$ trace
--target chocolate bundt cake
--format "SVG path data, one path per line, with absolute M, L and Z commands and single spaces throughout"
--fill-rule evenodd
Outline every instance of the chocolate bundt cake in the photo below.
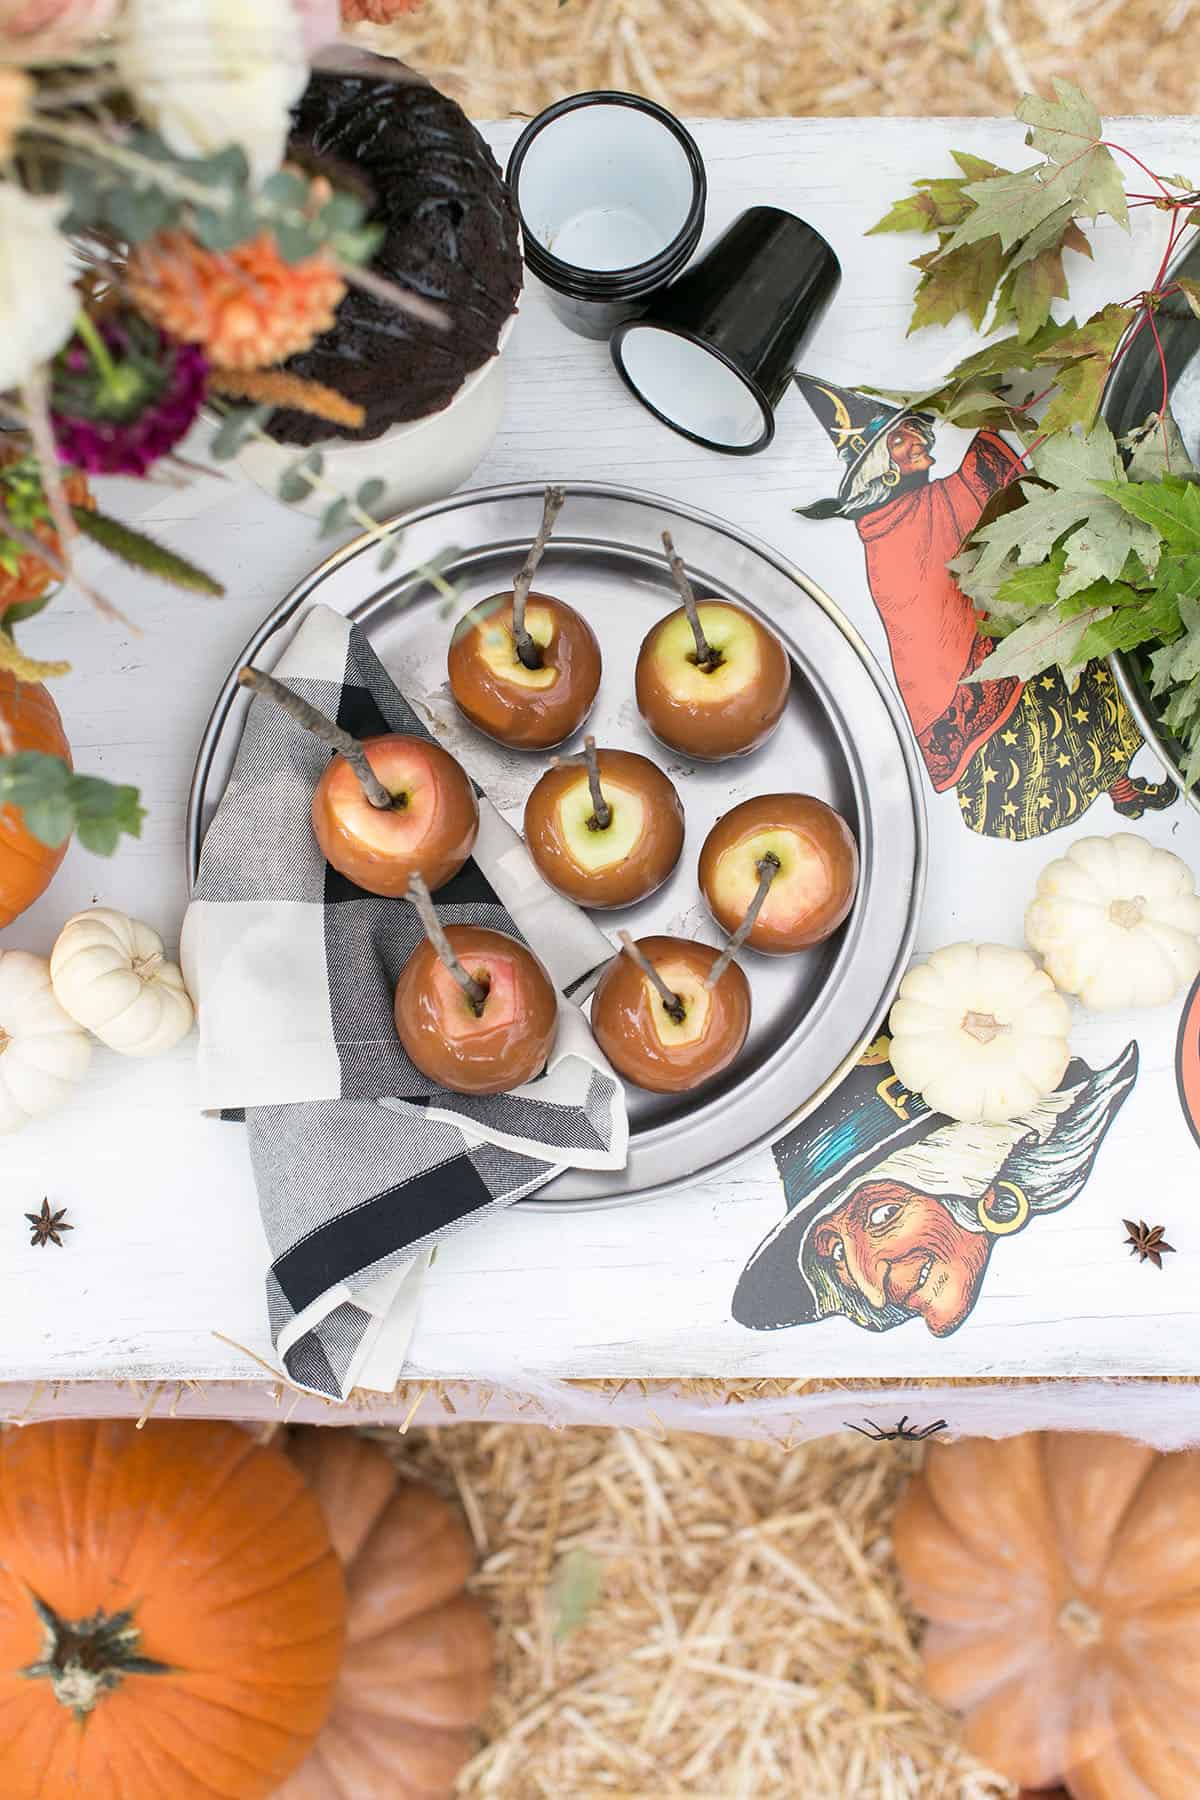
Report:
M 381 275 L 443 306 L 452 324 L 444 333 L 352 287 L 339 307 L 334 328 L 286 365 L 290 372 L 332 386 L 365 409 L 365 424 L 357 431 L 339 429 L 301 412 L 280 408 L 268 429 L 281 442 L 305 446 L 334 435 L 357 440 L 376 438 L 391 425 L 424 417 L 446 407 L 467 376 L 490 358 L 520 291 L 522 270 L 516 212 L 494 157 L 459 105 L 426 84 L 345 73 L 315 73 L 296 111 L 294 140 L 300 148 L 356 172 L 374 195 L 370 215 L 386 232 L 372 265 Z

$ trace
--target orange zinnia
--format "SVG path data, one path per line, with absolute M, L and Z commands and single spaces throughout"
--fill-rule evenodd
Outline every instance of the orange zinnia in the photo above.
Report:
M 156 235 L 133 252 L 126 279 L 127 291 L 140 312 L 175 338 L 200 345 L 215 366 L 239 370 L 269 367 L 305 349 L 332 326 L 345 287 L 330 252 L 322 250 L 296 263 L 286 262 L 268 231 L 227 251 L 209 251 L 184 232 L 173 229 Z

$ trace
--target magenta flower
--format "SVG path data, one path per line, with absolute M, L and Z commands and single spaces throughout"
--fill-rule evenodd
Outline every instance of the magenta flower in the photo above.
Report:
M 175 342 L 139 318 L 92 321 L 85 317 L 80 330 L 55 361 L 51 392 L 51 417 L 62 461 L 92 474 L 143 476 L 186 435 L 198 414 L 206 392 L 208 364 L 203 352 L 195 346 Z

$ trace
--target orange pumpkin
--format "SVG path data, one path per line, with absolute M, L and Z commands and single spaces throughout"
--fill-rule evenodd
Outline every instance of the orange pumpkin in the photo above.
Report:
M 0 929 L 9 924 L 45 891 L 66 854 L 68 840 L 56 848 L 47 847 L 29 833 L 20 810 L 12 806 L 0 807 Z M 14 751 L 39 751 L 62 757 L 70 765 L 71 756 L 58 708 L 46 688 L 39 684 L 18 683 L 9 671 L 0 670 L 0 722 L 6 727 Z
M 318 1506 L 292 1464 L 233 1425 L 213 1423 L 66 1422 L 37 1425 L 0 1435 L 0 1793 L 13 1800 L 264 1800 L 305 1757 L 328 1713 L 344 1642 L 345 1584 Z
M 1074 1800 L 1194 1800 L 1200 1792 L 1200 1451 L 1165 1455 L 1116 1436 L 1050 1433 L 934 1446 L 902 1498 L 893 1528 L 895 1554 L 912 1602 L 931 1621 L 923 1644 L 927 1683 L 938 1700 L 966 1714 L 965 1740 L 975 1754 L 1028 1789 L 1065 1784 Z
M 488 1702 L 493 1686 L 494 1634 L 483 1606 L 461 1590 L 476 1561 L 471 1540 L 457 1513 L 429 1488 L 397 1481 L 394 1465 L 379 1447 L 343 1428 L 310 1428 L 296 1434 L 290 1451 L 325 1514 L 336 1551 L 344 1562 L 348 1592 L 347 1645 L 332 1715 L 308 1761 L 283 1788 L 276 1800 L 442 1800 L 452 1794 L 456 1777 L 474 1748 L 470 1729 Z

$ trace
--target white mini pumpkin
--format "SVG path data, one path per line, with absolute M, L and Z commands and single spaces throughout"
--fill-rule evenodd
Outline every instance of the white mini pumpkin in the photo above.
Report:
M 152 928 L 114 909 L 97 908 L 75 915 L 64 926 L 53 949 L 50 965 L 55 996 L 69 1015 L 117 1053 L 134 1057 L 151 1057 L 169 1050 L 191 1030 L 195 1014 L 179 967 L 165 959 L 163 941 Z
M 19 1131 L 30 1119 L 52 1112 L 69 1098 L 73 1085 L 85 1074 L 91 1055 L 91 1042 L 54 998 L 48 960 L 25 951 L 0 951 L 0 1135 Z
M 1098 1011 L 1154 1006 L 1167 1002 L 1200 974 L 1200 904 L 1191 870 L 1180 858 L 1129 832 L 1081 839 L 1043 870 L 1025 919 L 1026 940 L 1043 959 L 1047 971 L 1060 990 L 1078 996 L 1085 1007 Z
M 940 949 L 906 974 L 891 1014 L 891 1062 L 902 1085 L 921 1094 L 932 1109 L 963 1121 L 997 1123 L 1012 1119 L 1056 1089 L 1068 1065 L 1071 1010 L 1048 977 L 1025 952 L 1005 946 L 962 943 Z

